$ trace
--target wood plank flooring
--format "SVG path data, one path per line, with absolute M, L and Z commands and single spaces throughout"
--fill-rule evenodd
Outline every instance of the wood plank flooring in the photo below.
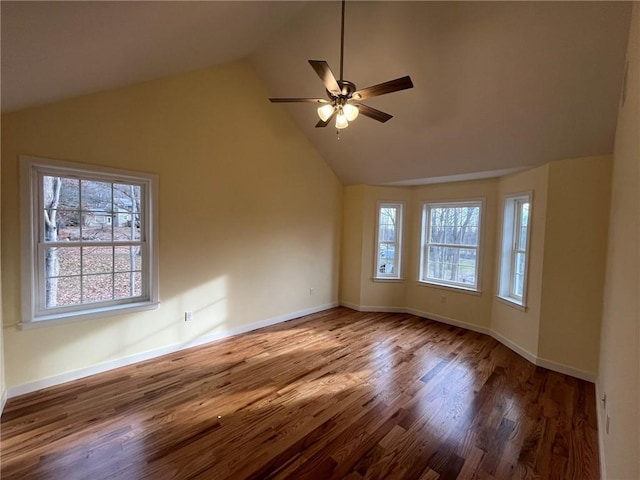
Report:
M 360 313 L 341 307 L 204 346 L 183 351 L 9 400 L 1 420 L 1 479 L 95 479 L 214 479 L 404 479 L 427 480 L 472 479 L 599 479 L 594 388 L 590 383 L 536 367 L 487 336 L 404 314 Z

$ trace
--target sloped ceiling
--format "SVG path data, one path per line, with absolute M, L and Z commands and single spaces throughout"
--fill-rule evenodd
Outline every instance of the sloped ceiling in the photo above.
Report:
M 317 117 L 313 104 L 272 105 L 274 109 L 285 109 L 344 183 L 409 184 L 496 175 L 545 163 L 555 159 L 611 153 L 613 143 L 631 9 L 630 2 L 393 2 L 347 2 L 344 77 L 361 88 L 410 74 L 416 88 L 368 100 L 366 104 L 394 115 L 385 125 L 361 116 L 342 132 L 338 141 L 335 128 L 314 129 Z M 337 76 L 339 72 L 340 4 L 336 2 L 40 2 L 2 2 L 2 110 L 7 111 L 248 57 L 273 96 L 324 96 L 324 87 L 306 60 L 327 60 Z

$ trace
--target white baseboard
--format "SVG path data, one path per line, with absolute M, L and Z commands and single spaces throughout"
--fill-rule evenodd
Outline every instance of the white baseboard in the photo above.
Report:
M 501 334 L 497 332 L 492 330 L 489 334 L 495 339 L 533 364 L 538 366 L 538 357 L 516 343 Z M 553 370 L 552 368 L 549 369 Z
M 266 319 L 225 331 L 199 337 L 189 341 L 166 346 L 81 369 L 11 387 L 5 392 L 5 398 L 11 398 L 45 388 L 61 384 L 136 363 L 179 351 L 184 349 L 202 345 L 258 329 L 273 325 L 338 306 L 338 302 L 330 303 Z
M 406 313 L 407 309 L 402 307 L 386 306 L 361 306 L 347 302 L 341 301 L 340 305 L 351 309 L 362 312 L 369 312 L 392 313 Z
M 583 370 L 579 369 L 563 364 L 542 358 L 538 357 L 536 362 L 536 365 L 543 367 L 556 372 L 561 373 L 584 380 L 595 383 L 597 379 L 596 373 Z
M 406 308 L 404 312 L 428 319 L 469 330 L 485 334 L 490 334 L 490 329 L 487 327 L 462 321 L 432 313 L 426 312 L 410 308 Z
M 546 359 L 540 358 L 506 337 L 488 327 L 470 323 L 439 315 L 410 308 L 390 307 L 377 307 L 356 305 L 345 302 L 340 302 L 341 305 L 358 311 L 369 312 L 388 312 L 407 313 L 473 331 L 485 334 L 491 336 L 501 343 L 533 364 L 553 371 L 595 383 L 597 377 L 595 373 L 582 370 Z M 377 308 L 383 308 L 383 310 L 377 310 Z
M 600 475 L 600 480 L 607 480 L 605 459 L 604 440 L 606 425 L 606 417 L 601 401 L 602 397 L 602 393 L 600 388 L 599 381 L 595 381 L 597 423 L 599 455 Z

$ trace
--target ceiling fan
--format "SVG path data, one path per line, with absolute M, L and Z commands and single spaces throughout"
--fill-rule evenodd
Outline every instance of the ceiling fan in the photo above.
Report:
M 339 130 L 347 127 L 350 121 L 355 120 L 359 113 L 363 115 L 383 123 L 391 119 L 391 115 L 363 104 L 359 101 L 370 98 L 406 89 L 414 88 L 411 78 L 407 76 L 358 90 L 354 83 L 343 79 L 344 35 L 345 0 L 342 0 L 340 62 L 340 80 L 336 79 L 327 62 L 320 60 L 309 60 L 309 62 L 325 86 L 328 99 L 318 98 L 268 98 L 271 102 L 278 103 L 305 102 L 323 104 L 318 109 L 319 120 L 315 128 L 326 127 L 332 119 L 336 118 L 335 126 Z

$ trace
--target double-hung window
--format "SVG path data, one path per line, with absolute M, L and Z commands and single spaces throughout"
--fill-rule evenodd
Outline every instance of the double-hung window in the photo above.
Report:
M 21 203 L 23 227 L 23 326 L 56 321 L 111 315 L 115 313 L 154 307 L 158 301 L 158 287 L 156 233 L 156 175 L 123 171 L 29 157 L 21 157 Z
M 377 210 L 376 256 L 374 278 L 379 279 L 401 279 L 401 251 L 403 216 L 403 203 L 399 202 L 379 202 Z
M 434 284 L 475 291 L 479 290 L 479 277 L 481 221 L 483 201 L 465 201 L 461 202 L 427 203 L 423 204 L 421 253 L 420 272 L 419 281 Z
M 525 306 L 526 292 L 526 284 L 528 260 L 531 207 L 531 193 L 524 193 L 505 197 L 502 236 L 502 244 L 500 266 L 499 297 L 503 299 L 521 306 Z

